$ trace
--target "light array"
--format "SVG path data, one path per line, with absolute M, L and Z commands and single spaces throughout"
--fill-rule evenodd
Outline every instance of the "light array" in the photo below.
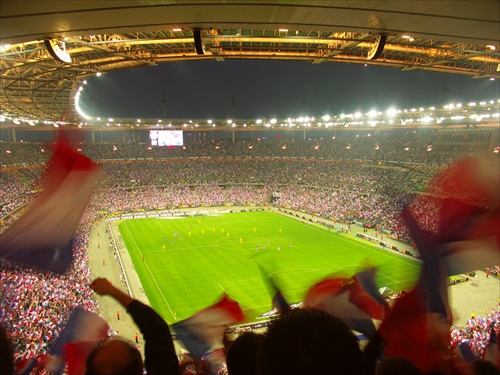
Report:
M 86 114 L 78 104 L 84 87 L 87 82 L 83 81 L 82 85 L 78 89 L 74 97 L 74 106 L 81 119 L 77 126 L 81 128 L 124 127 L 150 129 L 154 128 L 169 129 L 220 129 L 285 128 L 296 129 L 311 128 L 315 129 L 322 128 L 377 128 L 405 126 L 411 127 L 442 126 L 468 124 L 499 124 L 500 118 L 500 99 L 484 101 L 463 103 L 450 103 L 444 106 L 418 107 L 406 109 L 399 109 L 391 107 L 384 111 L 373 109 L 351 113 L 342 113 L 337 115 L 307 116 L 280 118 L 234 119 L 195 119 L 109 118 L 93 117 Z M 7 123 L 18 125 L 40 126 L 47 125 L 57 127 L 71 124 L 61 121 L 53 121 L 5 116 L 0 115 L 0 124 Z

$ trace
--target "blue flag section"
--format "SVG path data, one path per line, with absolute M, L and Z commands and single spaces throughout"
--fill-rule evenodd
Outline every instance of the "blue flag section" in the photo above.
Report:
M 72 239 L 90 198 L 97 176 L 98 167 L 92 160 L 83 155 L 72 150 L 69 144 L 64 138 L 60 136 L 48 166 L 47 175 L 47 182 L 43 190 L 38 197 L 21 217 L 8 228 L 0 237 L 2 248 L 0 255 L 4 259 L 46 271 L 62 274 L 70 267 L 73 258 L 72 249 Z

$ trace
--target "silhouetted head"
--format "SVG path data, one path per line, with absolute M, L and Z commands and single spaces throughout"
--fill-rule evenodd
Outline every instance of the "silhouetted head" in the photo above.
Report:
M 380 362 L 381 363 L 377 366 L 376 375 L 421 375 L 422 373 L 413 363 L 405 359 L 397 357 L 390 357 L 392 358 L 387 358 Z
M 143 375 L 143 361 L 140 353 L 133 344 L 121 339 L 112 339 L 104 341 L 93 350 L 86 360 L 86 367 L 87 365 L 86 375 Z
M 296 309 L 271 322 L 258 351 L 257 360 L 258 375 L 301 375 L 305 374 L 326 375 L 338 374 L 355 375 L 360 373 L 362 362 L 362 354 L 356 337 L 348 326 L 340 319 L 320 310 Z
M 230 375 L 257 375 L 257 352 L 261 342 L 263 341 L 263 335 L 252 332 L 245 332 L 236 338 L 236 340 L 232 343 L 227 352 L 227 356 L 226 360 L 228 371 Z

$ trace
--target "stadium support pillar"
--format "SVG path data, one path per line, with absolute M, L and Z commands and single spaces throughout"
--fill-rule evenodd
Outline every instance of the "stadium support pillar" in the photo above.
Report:
M 16 132 L 14 126 L 12 129 L 12 142 L 16 142 Z
M 96 143 L 95 142 L 95 130 L 92 130 L 91 135 L 92 144 Z
M 232 134 L 232 142 L 236 141 L 235 140 L 235 131 L 233 127 Z
M 303 129 L 303 140 L 306 140 L 306 131 L 307 130 Z

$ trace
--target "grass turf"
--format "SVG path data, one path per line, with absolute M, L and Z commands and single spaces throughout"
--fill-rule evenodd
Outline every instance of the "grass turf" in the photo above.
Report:
M 187 318 L 196 312 L 216 302 L 224 292 L 239 303 L 244 310 L 247 321 L 255 321 L 257 317 L 271 309 L 271 299 L 263 279 L 263 273 L 272 276 L 284 295 L 291 304 L 302 301 L 309 287 L 326 276 L 339 272 L 345 272 L 350 276 L 368 264 L 378 266 L 376 281 L 379 287 L 385 286 L 397 291 L 414 286 L 420 267 L 416 261 L 376 247 L 349 234 L 338 234 L 334 231 L 270 211 L 235 212 L 218 215 L 171 218 L 151 218 L 127 220 L 120 223 L 119 228 L 147 296 L 152 306 L 170 323 Z

